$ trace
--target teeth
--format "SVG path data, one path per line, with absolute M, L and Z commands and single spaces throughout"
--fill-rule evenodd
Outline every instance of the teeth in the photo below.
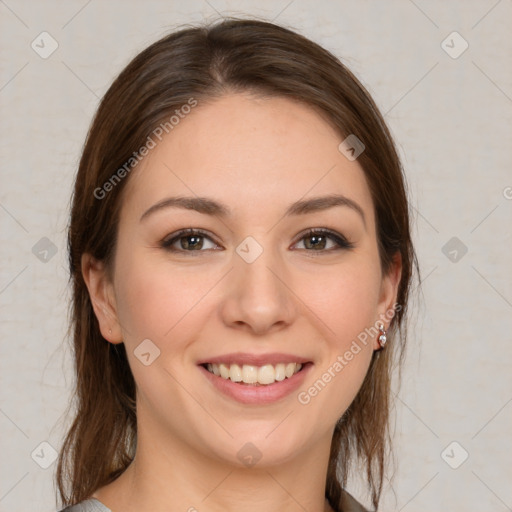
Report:
M 265 365 L 260 367 L 257 373 L 257 379 L 258 383 L 263 384 L 270 384 L 275 382 L 275 368 L 271 365 Z
M 220 375 L 219 366 L 217 365 L 216 364 L 214 368 L 213 365 L 209 363 L 207 366 L 208 371 L 215 374 L 217 376 L 219 376 Z
M 242 370 L 242 381 L 245 383 L 253 384 L 258 382 L 258 370 L 257 366 L 243 365 Z
M 222 363 L 221 364 L 207 363 L 207 370 L 215 375 L 227 380 L 228 379 L 234 382 L 242 382 L 246 384 L 261 385 L 265 385 L 272 384 L 277 381 L 282 381 L 286 378 L 289 378 L 302 369 L 302 364 L 298 363 L 290 363 L 286 364 L 280 363 L 274 366 L 269 364 L 260 367 L 252 365 L 246 365 L 240 366 L 236 364 L 227 365 Z
M 288 363 L 285 368 L 285 375 L 288 379 L 289 378 L 295 373 L 295 369 L 296 367 L 295 363 Z
M 241 382 L 242 380 L 242 370 L 239 365 L 233 363 L 230 367 L 229 373 L 229 377 L 231 381 L 236 382 Z
M 218 366 L 220 371 L 220 376 L 225 379 L 227 379 L 229 378 L 230 370 L 228 366 L 224 364 L 219 364 L 221 365 L 216 365 L 214 366 Z
M 286 376 L 285 373 L 285 365 L 283 364 L 277 364 L 275 368 L 275 379 L 276 381 L 280 381 L 284 380 Z

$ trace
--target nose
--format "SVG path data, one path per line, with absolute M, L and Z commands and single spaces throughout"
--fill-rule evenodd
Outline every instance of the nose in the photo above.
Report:
M 235 252 L 233 256 L 234 267 L 229 274 L 224 299 L 221 306 L 221 313 L 224 323 L 229 326 L 259 335 L 280 330 L 292 324 L 298 312 L 297 300 L 293 292 L 293 285 L 290 274 L 286 270 L 282 261 L 272 250 L 263 250 L 262 254 L 254 262 L 248 263 Z

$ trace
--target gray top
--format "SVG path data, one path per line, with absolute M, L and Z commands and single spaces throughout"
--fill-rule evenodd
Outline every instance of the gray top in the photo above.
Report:
M 111 510 L 95 498 L 91 498 L 72 506 L 69 506 L 58 512 L 111 512 Z

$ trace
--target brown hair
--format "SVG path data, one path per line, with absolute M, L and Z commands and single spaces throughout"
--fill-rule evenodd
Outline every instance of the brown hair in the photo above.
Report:
M 388 331 L 389 341 L 384 351 L 374 352 L 368 373 L 355 399 L 336 426 L 332 443 L 327 477 L 326 496 L 334 509 L 343 510 L 343 489 L 354 461 L 363 461 L 373 506 L 378 506 L 390 442 L 389 428 L 390 384 L 394 361 L 402 361 L 406 337 L 405 316 L 413 268 L 418 267 L 411 239 L 407 196 L 402 168 L 388 128 L 369 94 L 349 70 L 331 53 L 304 37 L 288 29 L 264 21 L 227 19 L 214 25 L 182 28 L 157 41 L 134 58 L 115 80 L 103 98 L 88 133 L 75 182 L 68 236 L 70 273 L 73 295 L 71 313 L 77 391 L 74 395 L 75 417 L 61 448 L 56 475 L 58 490 L 64 505 L 74 504 L 89 497 L 99 488 L 116 479 L 133 460 L 136 441 L 135 385 L 123 344 L 110 344 L 101 335 L 81 270 L 81 255 L 86 252 L 112 266 L 123 189 L 129 177 L 112 182 L 112 177 L 146 142 L 156 127 L 193 98 L 200 104 L 230 93 L 245 92 L 292 99 L 312 107 L 339 132 L 341 139 L 353 133 L 367 146 L 357 160 L 363 169 L 373 198 L 382 271 L 387 273 L 397 252 L 401 254 L 402 272 L 397 299 L 399 306 Z M 110 179 L 111 187 L 102 188 Z

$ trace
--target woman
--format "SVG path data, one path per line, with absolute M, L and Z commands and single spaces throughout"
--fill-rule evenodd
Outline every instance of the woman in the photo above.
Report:
M 417 267 L 411 236 L 404 178 L 391 136 L 375 104 L 360 83 L 333 55 L 299 34 L 267 22 L 230 19 L 209 27 L 187 28 L 168 35 L 136 56 L 106 92 L 89 132 L 76 179 L 69 231 L 70 266 L 74 297 L 72 315 L 77 383 L 75 419 L 62 446 L 57 472 L 57 487 L 66 512 L 109 511 L 231 510 L 242 505 L 245 510 L 363 511 L 363 507 L 344 490 L 350 470 L 360 461 L 375 510 L 379 505 L 389 441 L 388 424 L 391 366 L 403 354 L 405 314 L 413 267 Z

